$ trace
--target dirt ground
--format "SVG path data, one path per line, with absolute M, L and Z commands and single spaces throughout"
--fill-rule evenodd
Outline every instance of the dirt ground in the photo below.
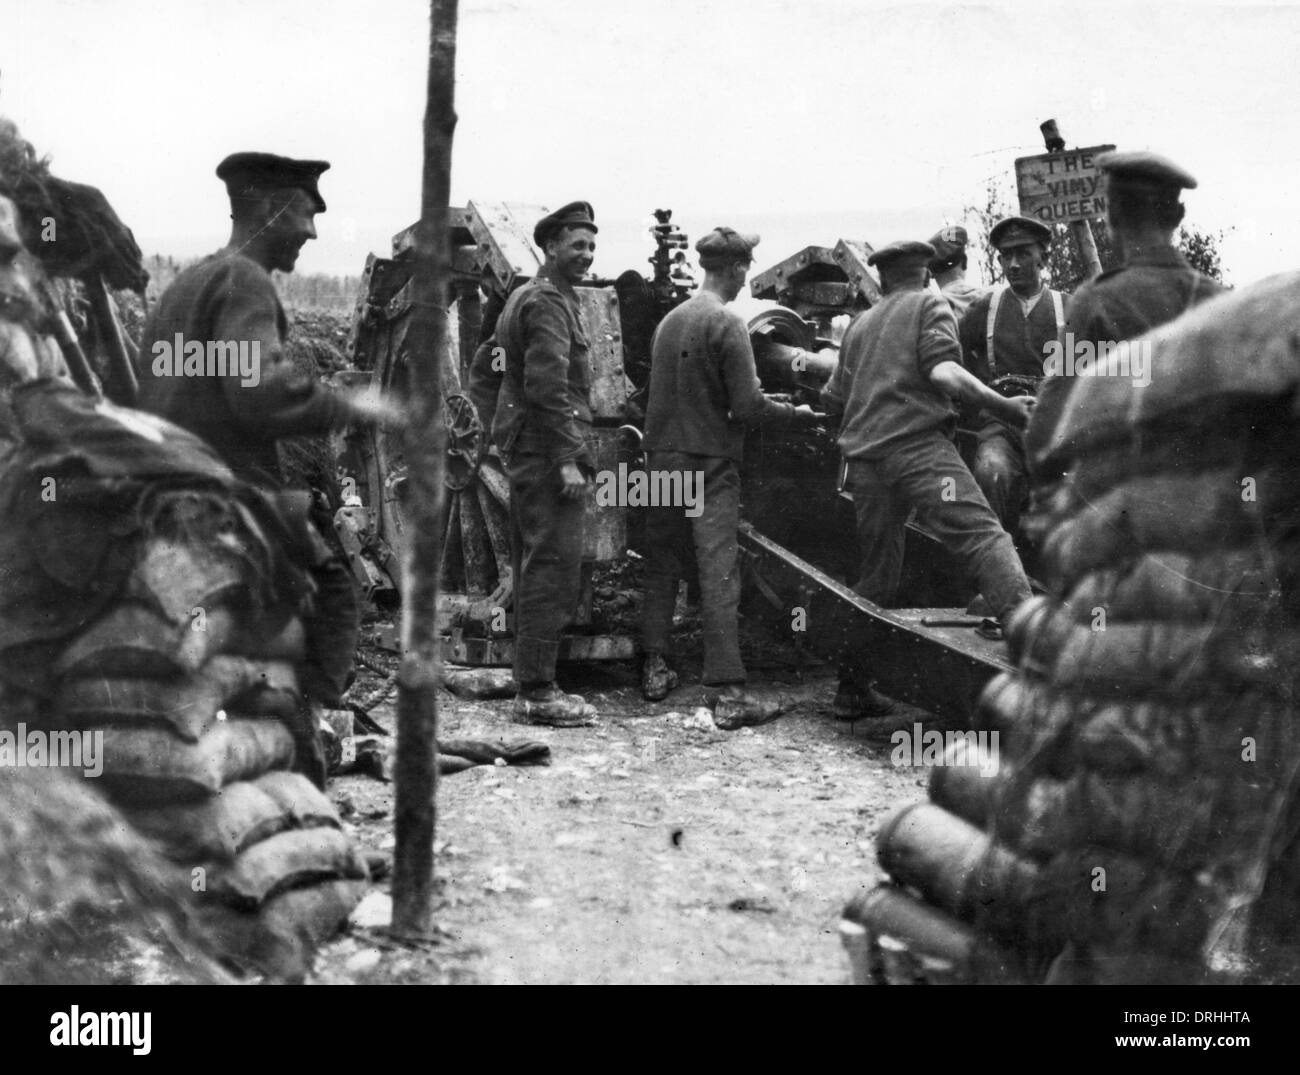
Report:
M 791 703 L 787 714 L 765 726 L 723 733 L 704 718 L 697 664 L 685 666 L 683 684 L 661 704 L 642 700 L 632 664 L 571 667 L 561 684 L 583 692 L 602 714 L 600 726 L 577 729 L 539 729 L 510 722 L 509 700 L 469 702 L 442 693 L 439 733 L 445 737 L 546 742 L 553 760 L 548 767 L 480 767 L 442 778 L 438 797 L 436 941 L 426 946 L 399 945 L 387 937 L 389 882 L 380 881 L 359 910 L 350 933 L 323 949 L 316 963 L 317 982 L 612 983 L 844 983 L 850 973 L 836 928 L 847 900 L 880 880 L 872 839 L 892 810 L 924 796 L 925 770 L 891 767 L 888 731 L 927 716 L 909 707 L 886 727 L 849 726 L 828 715 L 835 675 L 826 665 L 794 671 L 752 630 L 746 632 L 746 655 L 755 692 L 781 695 Z M 360 844 L 392 855 L 392 786 L 369 776 L 346 775 L 331 781 L 331 790 Z M 369 648 L 362 655 L 378 671 L 396 665 L 396 655 Z M 390 730 L 395 720 L 392 698 L 375 705 L 370 715 Z M 382 690 L 383 679 L 368 671 L 360 691 Z

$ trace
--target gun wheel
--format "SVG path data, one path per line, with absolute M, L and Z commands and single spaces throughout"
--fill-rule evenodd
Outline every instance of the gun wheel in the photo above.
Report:
M 444 413 L 447 432 L 447 455 L 444 482 L 448 489 L 458 492 L 466 489 L 476 476 L 485 450 L 485 432 L 474 405 L 468 397 L 460 393 L 454 393 L 446 397 Z

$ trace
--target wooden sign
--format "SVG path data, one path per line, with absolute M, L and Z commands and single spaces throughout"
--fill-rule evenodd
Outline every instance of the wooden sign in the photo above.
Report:
M 1048 225 L 1090 220 L 1106 216 L 1105 190 L 1102 176 L 1095 162 L 1098 155 L 1114 149 L 1113 145 L 1097 146 L 1016 159 L 1015 166 L 1021 215 L 1039 220 Z

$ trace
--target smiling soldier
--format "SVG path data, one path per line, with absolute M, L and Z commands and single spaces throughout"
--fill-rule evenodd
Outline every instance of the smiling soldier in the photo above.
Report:
M 303 244 L 316 237 L 314 217 L 326 209 L 316 182 L 329 163 L 246 151 L 224 158 L 215 174 L 225 182 L 231 203 L 232 230 L 227 246 L 182 271 L 159 300 L 144 326 L 139 357 L 140 409 L 153 412 L 197 434 L 213 446 L 237 476 L 272 493 L 285 493 L 276 447 L 281 437 L 323 434 L 354 421 L 400 422 L 395 408 L 377 398 L 330 392 L 313 377 L 299 372 L 284 350 L 288 322 L 270 271 L 292 272 Z M 336 708 L 350 680 L 359 626 L 357 600 L 341 548 L 320 535 L 334 533 L 328 511 L 318 507 L 312 522 L 306 519 L 307 493 L 298 494 L 300 537 L 314 552 L 315 607 L 305 619 L 308 655 L 300 676 L 305 696 L 318 707 Z M 175 348 L 177 340 L 183 345 L 241 345 L 261 359 L 257 377 L 242 375 L 237 363 L 224 375 L 183 375 L 181 355 L 174 355 L 171 367 L 156 360 L 160 348 Z M 323 767 L 313 774 L 323 783 Z
M 581 696 L 562 693 L 555 681 L 560 632 L 571 621 L 580 597 L 586 491 L 595 463 L 586 439 L 591 426 L 588 342 L 581 327 L 575 285 L 582 281 L 593 262 L 597 229 L 590 203 L 574 201 L 540 220 L 534 230 L 534 240 L 546 257 L 536 276 L 508 298 L 497 325 L 496 337 L 506 356 L 492 433 L 509 475 L 515 622 L 514 678 L 518 687 L 512 715 L 521 723 L 580 727 L 595 722 L 596 712 Z

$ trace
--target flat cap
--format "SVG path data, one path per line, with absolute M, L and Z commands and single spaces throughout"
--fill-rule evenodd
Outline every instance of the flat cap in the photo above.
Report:
M 951 225 L 942 229 L 929 239 L 929 243 L 935 250 L 935 255 L 931 265 L 932 270 L 937 265 L 945 266 L 949 263 L 954 261 L 961 255 L 968 243 L 968 236 L 965 228 L 957 225 Z
M 1196 179 L 1183 168 L 1164 157 L 1147 151 L 1113 151 L 1098 155 L 1096 165 L 1109 176 L 1122 182 L 1175 189 L 1195 189 L 1198 185 Z
M 313 197 L 317 212 L 325 212 L 326 205 L 318 190 L 317 181 L 320 175 L 331 166 L 328 161 L 316 160 L 299 160 L 263 152 L 248 151 L 234 153 L 228 156 L 217 166 L 216 176 L 225 182 L 229 194 L 233 199 L 253 187 L 299 187 Z
M 583 201 L 573 201 L 539 220 L 534 229 L 533 238 L 537 246 L 542 246 L 562 230 L 571 227 L 583 227 L 595 232 L 599 231 L 594 221 L 594 210 L 590 203 Z
M 888 245 L 870 254 L 867 260 L 869 266 L 879 266 L 891 268 L 925 267 L 935 257 L 936 249 L 928 243 L 917 241 L 900 241 Z
M 729 227 L 722 226 L 715 228 L 696 242 L 695 248 L 699 255 L 700 266 L 707 270 L 737 260 L 752 260 L 752 252 L 762 239 L 758 234 L 738 232 Z
M 1050 245 L 1053 235 L 1051 228 L 1037 220 L 1021 216 L 1011 216 L 996 223 L 990 231 L 989 236 L 990 245 L 997 249 L 1009 246 L 1023 245 L 1035 243 Z

